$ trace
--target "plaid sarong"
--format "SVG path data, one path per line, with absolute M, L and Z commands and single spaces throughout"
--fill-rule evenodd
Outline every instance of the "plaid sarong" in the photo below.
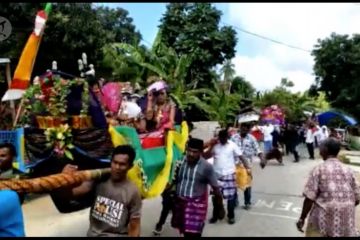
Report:
M 206 218 L 208 201 L 208 195 L 207 193 L 200 197 L 193 198 L 185 197 L 176 197 L 171 223 L 171 226 L 178 229 L 181 234 L 186 233 L 184 232 L 191 233 L 202 233 Z
M 237 190 L 236 179 L 236 175 L 235 173 L 227 175 L 223 176 L 222 175 L 219 179 L 218 177 L 218 182 L 224 199 L 232 199 L 235 197 Z

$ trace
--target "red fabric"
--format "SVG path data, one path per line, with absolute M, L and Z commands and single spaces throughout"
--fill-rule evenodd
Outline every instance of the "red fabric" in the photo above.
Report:
M 163 147 L 165 145 L 165 141 L 164 137 L 148 137 L 141 139 L 141 144 L 143 149 L 146 149 L 158 147 Z
M 251 131 L 251 135 L 253 135 L 256 139 L 257 141 L 261 141 L 263 139 L 263 135 L 261 131 L 259 130 L 254 130 L 256 131 Z
M 14 79 L 13 80 L 11 83 L 10 89 L 19 89 L 26 90 L 28 87 L 30 83 L 30 82 L 26 80 Z
M 46 20 L 47 20 L 47 15 L 45 11 L 43 10 L 41 10 L 37 12 L 37 15 L 42 18 Z

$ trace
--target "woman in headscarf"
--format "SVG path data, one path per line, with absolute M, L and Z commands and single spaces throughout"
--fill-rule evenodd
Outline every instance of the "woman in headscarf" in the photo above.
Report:
M 323 142 L 329 137 L 329 133 L 327 128 L 324 124 L 319 130 L 319 133 L 317 135 L 319 143 L 319 145 Z

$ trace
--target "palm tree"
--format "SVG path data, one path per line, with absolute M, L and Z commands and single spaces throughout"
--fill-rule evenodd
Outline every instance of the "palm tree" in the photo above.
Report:
M 289 99 L 289 107 L 292 114 L 288 117 L 293 118 L 289 120 L 293 120 L 297 121 L 305 117 L 304 111 L 312 112 L 316 111 L 316 105 L 314 100 L 305 93 L 304 94 L 296 93 L 298 94 L 293 94 L 292 98 Z
M 235 65 L 232 63 L 231 59 L 228 59 L 224 61 L 223 66 L 221 70 L 221 73 L 223 76 L 224 83 L 228 86 L 228 90 L 230 94 L 230 92 L 232 81 L 236 73 L 235 69 Z
M 281 80 L 280 87 L 286 88 L 289 87 L 293 87 L 294 85 L 294 83 L 290 80 L 289 80 L 286 78 L 282 78 Z

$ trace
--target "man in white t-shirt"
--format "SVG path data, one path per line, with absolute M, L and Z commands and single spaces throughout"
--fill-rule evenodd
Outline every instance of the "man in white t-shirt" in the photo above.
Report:
M 213 164 L 215 172 L 217 176 L 221 191 L 224 199 L 227 199 L 227 215 L 229 224 L 235 224 L 235 215 L 236 199 L 237 187 L 235 178 L 236 166 L 240 159 L 243 164 L 248 171 L 249 174 L 251 174 L 250 164 L 242 155 L 241 149 L 233 142 L 229 140 L 228 130 L 220 130 L 218 137 L 218 142 L 212 142 L 210 149 L 205 153 L 206 158 L 214 157 L 214 162 Z M 221 219 L 219 206 L 215 203 L 215 199 L 213 199 L 213 206 L 214 204 L 213 215 L 211 219 L 210 218 L 210 223 L 214 223 Z
M 266 123 L 266 125 L 262 127 L 261 128 L 262 132 L 264 136 L 264 154 L 266 154 L 271 151 L 272 147 L 272 143 L 273 139 L 272 133 L 274 130 L 274 126 L 268 123 Z

